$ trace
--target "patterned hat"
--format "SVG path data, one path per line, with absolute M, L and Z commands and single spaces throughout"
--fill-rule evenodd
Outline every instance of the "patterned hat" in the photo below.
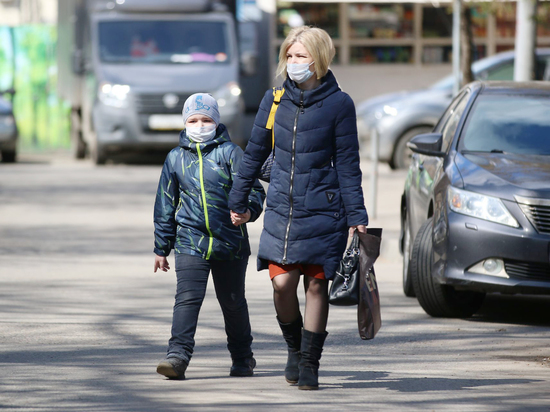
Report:
M 210 117 L 215 123 L 218 127 L 220 120 L 220 116 L 217 102 L 213 96 L 209 94 L 205 93 L 197 93 L 190 96 L 186 101 L 184 105 L 182 113 L 183 117 L 184 123 L 186 123 L 188 118 L 193 115 L 198 114 L 202 114 Z

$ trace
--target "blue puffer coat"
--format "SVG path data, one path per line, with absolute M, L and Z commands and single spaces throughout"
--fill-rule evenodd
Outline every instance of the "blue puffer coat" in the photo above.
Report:
M 326 278 L 333 278 L 346 245 L 348 227 L 368 223 L 361 185 L 362 177 L 359 158 L 355 108 L 352 99 L 340 89 L 331 71 L 321 79 L 321 85 L 311 91 L 302 91 L 288 77 L 283 86 L 285 90 L 275 117 L 275 159 L 271 174 L 271 182 L 268 189 L 263 231 L 260 240 L 258 270 L 266 269 L 269 261 L 285 264 L 303 263 L 323 265 Z M 265 128 L 273 100 L 273 92 L 269 89 L 262 100 L 254 125 L 251 138 L 246 149 L 229 198 L 229 207 L 240 214 L 246 211 L 249 193 L 262 165 L 271 151 L 271 131 Z
M 160 256 L 168 256 L 172 248 L 178 253 L 196 255 L 208 260 L 226 260 L 241 259 L 250 255 L 250 250 L 246 225 L 236 227 L 231 223 L 228 205 L 228 197 L 243 154 L 242 149 L 230 141 L 229 136 L 224 125 L 220 124 L 217 129 L 217 137 L 204 143 L 192 143 L 183 130 L 180 135 L 180 145 L 169 153 L 164 164 L 159 183 L 154 210 L 155 238 L 154 253 Z M 251 212 L 251 221 L 256 220 L 262 212 L 265 193 L 260 183 L 256 181 L 246 202 L 246 206 Z

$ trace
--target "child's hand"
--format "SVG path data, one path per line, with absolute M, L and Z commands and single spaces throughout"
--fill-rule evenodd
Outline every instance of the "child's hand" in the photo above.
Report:
M 250 220 L 251 216 L 251 213 L 249 209 L 247 209 L 246 213 L 240 214 L 235 212 L 231 210 L 230 212 L 231 220 L 233 224 L 233 225 L 238 226 L 242 224 L 246 223 Z
M 161 256 L 155 255 L 154 270 L 155 274 L 156 273 L 158 268 L 164 272 L 167 272 L 170 268 L 167 258 L 165 256 Z

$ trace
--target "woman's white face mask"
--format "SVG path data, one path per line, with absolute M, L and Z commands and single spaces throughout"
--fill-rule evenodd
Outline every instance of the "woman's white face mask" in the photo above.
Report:
M 309 71 L 309 67 L 315 62 L 309 63 L 291 63 L 287 64 L 287 72 L 291 80 L 295 81 L 296 83 L 300 84 L 310 79 L 314 72 Z
M 202 143 L 215 138 L 216 134 L 216 124 L 211 124 L 213 125 L 209 125 L 201 127 L 186 127 L 186 133 L 190 140 L 194 142 Z

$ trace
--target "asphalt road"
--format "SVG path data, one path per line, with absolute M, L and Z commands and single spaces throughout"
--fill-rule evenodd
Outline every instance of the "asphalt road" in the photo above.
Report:
M 253 378 L 229 378 L 230 357 L 226 349 L 222 318 L 211 284 L 200 316 L 195 355 L 189 367 L 186 381 L 168 381 L 155 372 L 156 364 L 163 357 L 169 336 L 175 281 L 174 272 L 152 274 L 152 207 L 161 164 L 93 166 L 90 162 L 74 162 L 64 153 L 53 155 L 23 155 L 19 164 L 0 164 L 0 409 L 8 411 L 328 411 L 391 410 L 488 411 L 550 410 L 550 348 L 550 298 L 540 297 L 489 297 L 478 315 L 470 319 L 433 319 L 426 315 L 414 299 L 406 298 L 401 291 L 401 259 L 397 246 L 399 230 L 399 200 L 405 174 L 380 167 L 378 213 L 371 226 L 384 228 L 382 254 L 376 264 L 382 304 L 383 327 L 374 341 L 361 341 L 357 332 L 355 308 L 331 308 L 327 341 L 321 362 L 320 391 L 300 391 L 284 382 L 283 371 L 287 353 L 276 322 L 267 274 L 255 271 L 255 256 L 251 256 L 247 281 L 247 292 L 254 338 L 253 348 L 258 364 Z M 261 222 L 250 225 L 252 249 L 256 252 Z M 365 193 L 368 193 L 368 176 L 365 172 Z

